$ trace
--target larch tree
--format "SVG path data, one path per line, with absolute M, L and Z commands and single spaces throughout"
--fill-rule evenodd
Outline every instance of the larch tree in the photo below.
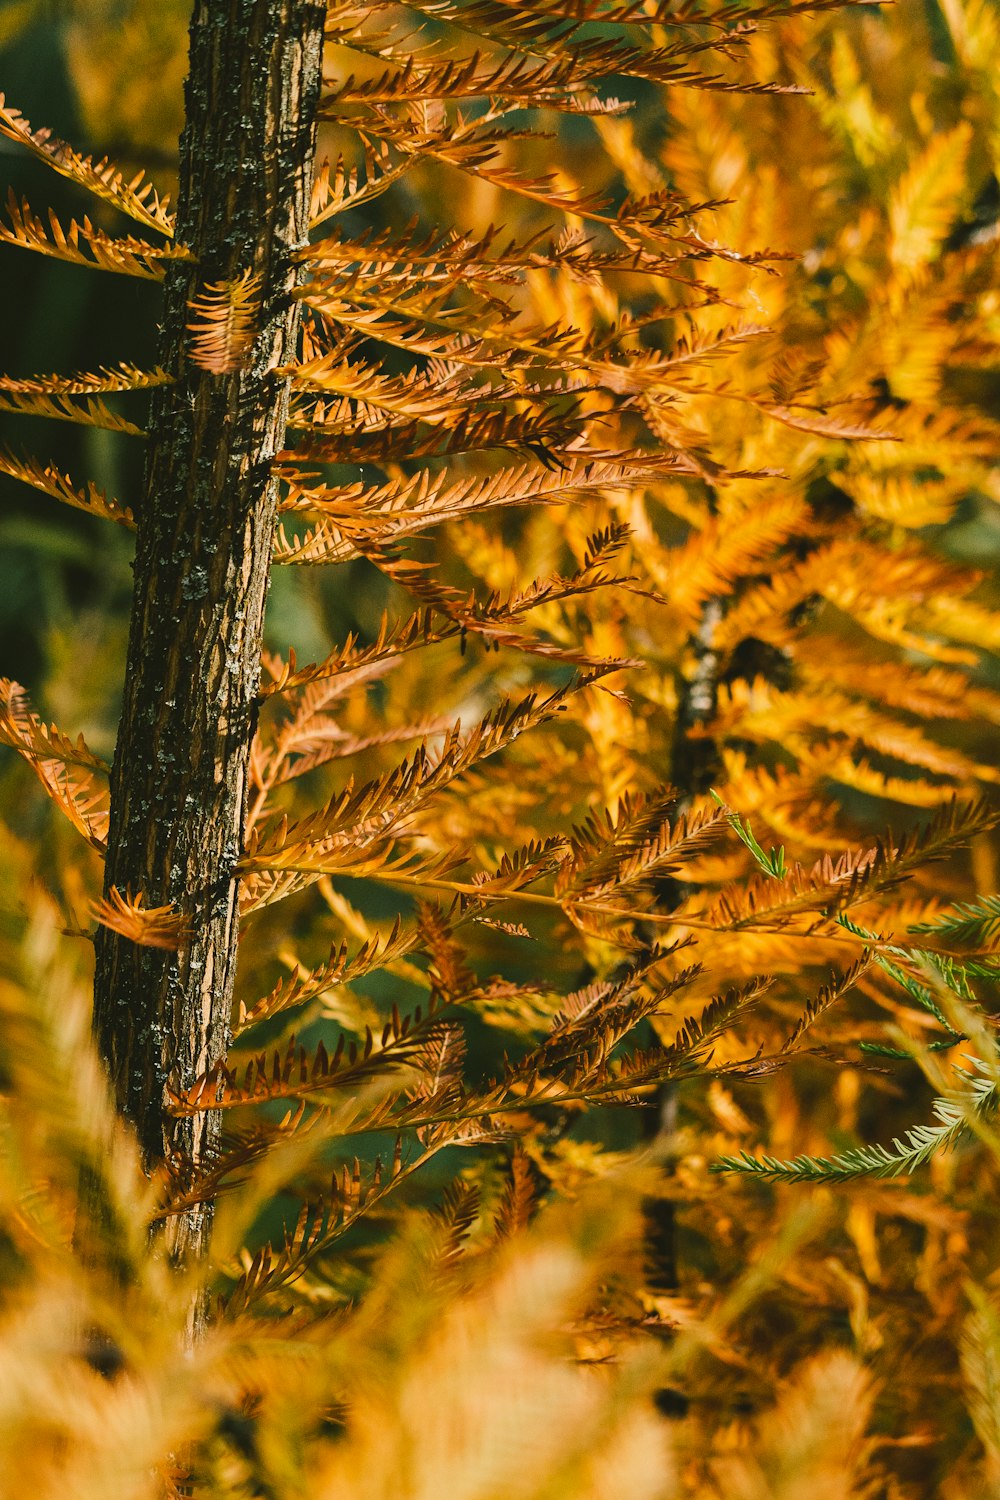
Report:
M 674 384 L 674 363 L 641 349 L 642 328 L 677 310 L 626 312 L 604 334 L 569 321 L 524 323 L 519 286 L 546 274 L 591 283 L 605 277 L 716 300 L 691 265 L 717 254 L 766 265 L 772 252 L 718 251 L 692 226 L 690 206 L 664 186 L 612 202 L 604 194 L 525 169 L 508 158 L 521 139 L 546 132 L 509 121 L 529 110 L 614 120 L 626 107 L 601 93 L 602 79 L 769 92 L 787 86 L 728 78 L 699 64 L 729 63 L 743 26 L 737 14 L 685 19 L 675 36 L 662 32 L 667 15 L 643 8 L 417 4 L 409 9 L 451 29 L 442 42 L 412 46 L 404 6 L 237 0 L 194 8 L 175 216 L 143 180 L 92 161 L 5 108 L 6 134 L 162 239 L 115 238 L 85 221 L 47 225 L 12 203 L 10 242 L 83 265 L 165 280 L 160 362 L 153 372 L 119 371 L 9 383 L 11 409 L 137 431 L 98 397 L 152 390 L 144 493 L 133 511 L 45 466 L 5 457 L 5 470 L 68 502 L 136 529 L 135 580 L 123 704 L 106 813 L 73 783 L 74 768 L 89 777 L 100 768 L 83 746 L 42 779 L 105 859 L 104 896 L 98 908 L 94 1027 L 123 1115 L 134 1124 L 149 1169 L 162 1163 L 189 1187 L 168 1214 L 177 1258 L 205 1248 L 222 1108 L 230 1099 L 221 1083 L 230 1042 L 242 880 L 245 911 L 339 870 L 379 874 L 419 889 L 449 889 L 444 850 L 400 870 L 394 843 L 441 788 L 628 662 L 523 623 L 533 613 L 605 589 L 626 529 L 612 520 L 587 542 L 575 570 L 481 602 L 400 555 L 400 541 L 450 518 L 598 496 L 606 490 L 682 474 L 698 481 L 713 461 L 683 434 L 658 427 L 647 394 Z M 421 609 L 365 649 L 351 644 L 324 663 L 274 668 L 263 693 L 299 694 L 307 742 L 328 731 L 320 720 L 324 690 L 420 645 L 470 637 L 544 662 L 581 670 L 540 700 L 535 694 L 496 709 L 464 737 L 458 727 L 393 772 L 298 824 L 260 823 L 269 795 L 313 761 L 288 734 L 250 765 L 261 697 L 263 618 L 271 562 L 334 563 L 352 554 L 416 596 Z M 425 233 L 414 225 L 352 237 L 339 227 L 413 170 L 432 163 L 583 225 L 545 243 L 537 230 L 504 243 L 495 229 Z M 698 848 L 724 821 L 720 810 L 685 815 L 705 775 L 675 775 L 682 795 L 673 836 L 656 805 L 609 822 L 611 847 L 643 850 L 643 879 L 675 866 L 679 850 Z M 452 888 L 456 897 L 547 899 L 571 912 L 600 903 L 588 833 L 569 865 L 581 867 L 557 897 L 531 897 L 528 887 L 558 867 L 545 843 L 501 862 L 488 893 L 477 876 Z M 675 774 L 712 704 L 700 666 L 677 716 Z M 379 463 L 389 481 L 342 492 L 297 466 Z M 7 697 L 8 738 L 38 765 L 38 739 L 46 735 L 12 688 Z M 353 148 L 312 182 L 318 117 L 354 140 Z M 324 40 L 362 64 L 323 92 Z M 319 519 L 305 537 L 276 530 L 279 509 Z M 655 941 L 638 963 L 631 985 L 660 960 Z M 384 364 L 370 363 L 365 339 L 386 345 Z M 281 1007 L 266 998 L 251 1012 L 266 1019 Z M 403 377 L 392 373 L 401 353 L 417 362 Z M 640 1065 L 635 1082 L 656 1080 L 652 1061 Z M 628 1011 L 637 1025 L 652 999 Z

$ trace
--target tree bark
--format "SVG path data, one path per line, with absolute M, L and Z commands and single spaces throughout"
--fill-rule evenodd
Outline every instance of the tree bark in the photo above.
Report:
M 122 1110 L 136 1128 L 147 1165 L 181 1154 L 198 1163 L 214 1150 L 220 1129 L 215 1111 L 178 1122 L 164 1108 L 167 1088 L 184 1088 L 225 1053 L 229 1039 L 238 932 L 238 885 L 234 870 L 242 848 L 250 744 L 254 733 L 264 610 L 277 499 L 270 465 L 285 441 L 289 381 L 274 371 L 294 358 L 300 305 L 292 295 L 300 275 L 293 253 L 306 242 L 326 6 L 313 0 L 196 0 L 191 26 L 185 128 L 181 141 L 177 239 L 194 252 L 195 262 L 171 262 L 166 284 L 160 360 L 176 381 L 154 394 L 143 501 L 139 512 L 133 600 L 122 712 L 111 783 L 111 817 L 105 887 L 142 895 L 145 906 L 173 905 L 188 929 L 176 952 L 141 946 L 102 927 L 97 940 L 94 1029 Z M 235 279 L 248 270 L 260 277 L 262 303 L 256 339 L 238 371 L 215 376 L 193 366 L 188 356 L 189 301 L 210 283 Z M 211 1226 L 208 1205 L 190 1210 L 172 1231 L 177 1255 L 204 1251 Z

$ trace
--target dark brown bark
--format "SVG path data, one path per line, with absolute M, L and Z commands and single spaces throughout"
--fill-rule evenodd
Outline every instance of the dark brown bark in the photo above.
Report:
M 167 1087 L 183 1088 L 226 1052 L 238 940 L 236 863 L 240 857 L 276 497 L 270 464 L 284 443 L 289 383 L 274 370 L 294 357 L 299 305 L 292 295 L 299 276 L 293 253 L 306 242 L 325 7 L 310 0 L 197 0 L 192 21 L 186 126 L 181 142 L 177 239 L 195 252 L 196 263 L 173 262 L 166 286 L 160 361 L 177 379 L 153 400 L 144 498 L 138 519 L 135 583 L 122 714 L 112 778 L 112 810 L 105 887 L 142 894 L 146 906 L 173 904 L 190 931 L 176 953 L 138 945 L 102 928 L 97 945 L 94 1027 L 123 1111 L 135 1125 L 148 1166 L 177 1152 L 201 1160 L 217 1143 L 217 1115 L 175 1122 L 164 1108 Z M 187 352 L 188 301 L 208 283 L 235 278 L 250 268 L 263 287 L 259 333 L 239 372 L 216 376 L 192 367 Z M 174 1228 L 177 1253 L 204 1249 L 210 1221 L 206 1208 L 193 1210 Z

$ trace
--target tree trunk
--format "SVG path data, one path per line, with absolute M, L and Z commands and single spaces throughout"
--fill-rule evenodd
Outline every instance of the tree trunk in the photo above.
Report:
M 242 846 L 250 743 L 254 732 L 264 609 L 277 498 L 270 465 L 285 441 L 289 381 L 273 372 L 294 357 L 300 304 L 291 296 L 299 276 L 293 253 L 306 242 L 325 7 L 310 0 L 196 0 L 191 26 L 186 125 L 181 144 L 177 237 L 197 259 L 171 263 L 166 285 L 160 361 L 177 382 L 154 393 L 143 503 L 139 512 L 134 590 L 122 713 L 112 777 L 111 819 L 105 888 L 142 895 L 145 906 L 173 905 L 188 928 L 176 952 L 140 945 L 101 928 L 97 944 L 94 1028 L 123 1112 L 135 1125 L 148 1166 L 179 1153 L 198 1161 L 214 1150 L 219 1128 L 215 1112 L 177 1122 L 164 1109 L 167 1087 L 183 1088 L 224 1054 L 228 1043 L 238 932 L 236 863 Z M 194 367 L 187 358 L 189 301 L 209 283 L 234 280 L 249 270 L 260 278 L 262 305 L 256 338 L 238 372 L 218 375 Z M 177 1254 L 204 1250 L 211 1224 L 208 1206 L 191 1210 L 173 1229 Z
M 680 795 L 672 811 L 675 818 L 687 813 L 694 799 L 708 791 L 719 772 L 717 747 L 712 739 L 697 734 L 716 716 L 718 689 L 718 659 L 712 643 L 723 612 L 719 599 L 710 598 L 702 605 L 698 630 L 688 639 L 685 656 L 694 662 L 687 675 L 678 673 L 678 705 L 674 728 L 669 781 Z M 665 1193 L 645 1203 L 647 1280 L 653 1290 L 663 1293 L 676 1292 L 679 1281 L 675 1203 Z M 669 1154 L 677 1132 L 677 1085 L 668 1081 L 661 1085 L 642 1116 L 642 1135 L 647 1142 L 657 1142 L 664 1155 L 664 1172 L 672 1176 L 675 1168 Z M 680 905 L 691 886 L 683 888 L 669 876 L 656 883 L 657 903 L 669 909 Z

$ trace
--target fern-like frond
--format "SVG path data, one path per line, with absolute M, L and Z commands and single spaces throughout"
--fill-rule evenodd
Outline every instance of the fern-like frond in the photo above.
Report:
M 325 876 L 335 874 L 358 879 L 376 879 L 388 885 L 419 890 L 450 889 L 449 878 L 457 867 L 466 863 L 470 856 L 465 847 L 454 847 L 428 855 L 410 842 L 404 831 L 381 838 L 370 838 L 353 849 L 346 837 L 341 847 L 308 848 L 299 860 L 292 859 L 276 868 L 263 867 L 252 871 L 241 881 L 240 912 L 244 915 L 301 891 Z
M 31 767 L 49 796 L 92 847 L 103 853 L 108 825 L 108 806 L 107 765 L 90 752 L 80 735 L 75 742 L 52 726 L 47 726 L 32 712 L 25 691 L 10 679 L 0 679 L 0 741 L 17 751 Z
M 496 402 L 512 392 L 499 385 L 494 388 L 483 388 L 459 377 L 439 380 L 415 368 L 403 377 L 388 376 L 363 360 L 352 360 L 338 350 L 278 371 L 292 375 L 293 389 L 344 397 L 391 413 L 398 418 L 423 421 L 434 425 L 456 421 L 474 401 Z M 309 407 L 300 399 L 293 405 L 290 418 L 293 427 L 304 426 L 301 417 L 307 414 L 309 427 L 322 430 L 327 409 L 322 403 Z
M 356 79 L 352 76 L 328 97 L 327 106 L 349 97 L 371 103 L 405 104 L 428 98 L 448 101 L 487 96 L 505 109 L 528 107 L 571 108 L 583 90 L 583 112 L 595 112 L 597 101 L 592 99 L 593 84 L 602 77 L 619 76 L 672 85 L 744 93 L 805 93 L 799 85 L 732 80 L 718 74 L 707 74 L 689 66 L 689 58 L 710 51 L 726 58 L 738 50 L 744 38 L 736 32 L 705 37 L 681 36 L 663 46 L 641 45 L 619 38 L 577 39 L 563 17 L 551 26 L 545 50 L 551 59 L 540 63 L 509 52 L 490 66 L 479 51 L 460 60 L 422 66 L 414 57 L 372 79 Z M 499 31 L 506 43 L 521 48 L 524 44 L 523 28 L 509 12 Z M 448 18 L 468 28 L 470 17 L 459 15 L 457 7 L 448 6 Z M 546 23 L 537 16 L 532 18 L 539 33 Z M 479 16 L 487 12 L 487 7 L 473 7 Z M 605 112 L 620 113 L 621 107 L 607 108 Z M 489 8 L 494 19 L 501 7 Z
M 969 643 L 981 651 L 1000 652 L 1000 612 L 978 601 L 943 591 L 927 601 L 925 613 L 930 628 L 960 642 Z M 978 662 L 978 654 L 966 652 L 961 659 Z
M 948 781 L 933 782 L 923 777 L 891 775 L 873 766 L 866 757 L 837 752 L 836 742 L 819 747 L 811 747 L 801 761 L 819 776 L 828 778 L 830 782 L 853 788 L 871 797 L 883 799 L 901 805 L 928 809 L 945 805 L 952 799 L 953 784 Z
M 920 157 L 910 165 L 893 192 L 889 207 L 890 246 L 889 255 L 892 266 L 913 275 L 936 255 L 965 208 L 968 190 L 965 164 L 972 137 L 971 122 L 963 121 L 952 130 L 935 134 Z
M 975 1059 L 970 1059 L 971 1067 L 957 1070 L 964 1076 L 961 1086 L 934 1101 L 932 1108 L 935 1124 L 918 1126 L 906 1132 L 904 1140 L 894 1139 L 891 1149 L 880 1145 L 857 1147 L 830 1157 L 799 1156 L 784 1162 L 769 1156 L 755 1157 L 745 1152 L 736 1157 L 725 1157 L 712 1164 L 712 1170 L 760 1177 L 772 1181 L 823 1183 L 869 1177 L 878 1179 L 893 1178 L 913 1171 L 944 1151 L 950 1150 L 975 1133 L 971 1119 L 991 1120 L 1000 1104 L 1000 1092 L 991 1072 Z
M 879 844 L 873 849 L 850 853 L 835 861 L 826 856 L 808 872 L 796 865 L 779 880 L 772 875 L 752 878 L 723 888 L 705 915 L 714 927 L 725 930 L 738 930 L 743 927 L 780 929 L 799 917 L 828 918 L 861 899 L 868 888 L 864 878 L 871 872 L 870 883 L 881 889 L 880 876 L 888 883 L 899 883 L 901 876 L 894 882 L 885 873 L 889 856 Z
M 914 925 L 910 931 L 935 938 L 944 943 L 952 943 L 979 950 L 992 951 L 1000 937 L 1000 896 L 986 895 L 971 901 L 957 903 L 935 920 Z
M 287 469 L 281 471 L 287 487 L 283 510 L 318 514 L 324 521 L 300 540 L 292 541 L 279 534 L 275 555 L 276 561 L 341 561 L 357 553 L 354 536 L 393 541 L 447 521 L 492 510 L 580 500 L 609 489 L 629 487 L 662 477 L 664 466 L 640 452 L 582 460 L 570 458 L 555 474 L 536 463 L 505 467 L 487 475 L 456 480 L 446 473 L 435 474 L 425 468 L 408 479 L 374 487 L 359 483 L 338 487 L 305 484 L 306 476 Z
M 478 38 L 488 36 L 506 46 L 516 46 L 527 52 L 537 51 L 545 56 L 554 33 L 556 38 L 566 30 L 575 31 L 578 25 L 557 12 L 550 16 L 526 4 L 510 5 L 491 0 L 472 0 L 468 5 L 456 0 L 407 0 L 407 9 L 439 22 L 446 21 Z M 376 0 L 375 13 L 389 9 L 388 0 Z M 339 38 L 339 28 L 333 31 L 334 38 Z
M 481 1213 L 481 1194 L 476 1186 L 454 1180 L 445 1191 L 440 1208 L 432 1215 L 435 1228 L 440 1228 L 442 1238 L 435 1247 L 430 1266 L 430 1274 L 433 1284 L 445 1284 L 454 1279 L 455 1272 L 467 1252 L 470 1235 Z
M 375 408 L 355 405 L 346 398 L 331 408 L 325 408 L 321 429 L 296 428 L 295 449 L 282 455 L 284 459 L 364 465 L 376 464 L 382 467 L 423 459 L 440 460 L 495 450 L 511 455 L 534 453 L 549 458 L 554 467 L 565 461 L 572 446 L 578 444 L 587 419 L 579 415 L 532 408 L 527 411 L 470 408 L 450 427 L 429 426 L 423 422 L 390 419 Z M 695 472 L 678 461 L 674 467 L 678 472 Z
M 1000 694 L 970 682 L 965 674 L 939 666 L 925 668 L 891 659 L 872 659 L 871 655 L 848 646 L 833 634 L 817 630 L 799 645 L 796 653 L 799 675 L 815 688 L 833 687 L 909 713 L 926 720 L 943 719 L 963 720 L 977 715 L 992 723 L 1000 723 Z
M 362 1216 L 377 1209 L 394 1189 L 422 1168 L 442 1148 L 434 1143 L 404 1162 L 402 1143 L 398 1139 L 388 1169 L 384 1168 L 381 1157 L 377 1157 L 369 1172 L 363 1174 L 358 1158 L 334 1173 L 329 1192 L 315 1202 L 303 1206 L 294 1230 L 286 1234 L 280 1244 L 268 1244 L 256 1253 L 228 1296 L 225 1306 L 225 1316 L 231 1319 L 243 1314 L 248 1307 L 287 1286 L 303 1274 L 310 1262 L 329 1249 Z
M 917 1007 L 932 1016 L 946 1034 L 943 1043 L 930 1043 L 931 1048 L 947 1047 L 964 1038 L 957 1033 L 948 1020 L 927 980 L 929 957 L 918 950 L 909 950 L 892 945 L 875 953 L 875 962 L 905 993 Z M 850 931 L 864 931 L 842 916 L 839 923 Z M 967 981 L 963 981 L 962 1000 L 972 1000 Z M 940 984 L 943 978 L 939 969 L 933 976 Z M 867 1043 L 861 1042 L 861 1050 L 873 1050 Z
M 495 1233 L 498 1240 L 507 1239 L 522 1231 L 529 1223 L 536 1190 L 529 1158 L 523 1150 L 515 1147 L 511 1157 L 509 1177 L 495 1219 Z
M 842 536 L 816 549 L 806 560 L 782 571 L 766 583 L 752 586 L 735 604 L 716 629 L 715 644 L 723 649 L 750 635 L 780 643 L 795 639 L 798 633 L 789 624 L 795 610 L 812 597 L 821 597 L 856 620 L 871 636 L 939 662 L 970 665 L 976 662 L 975 653 L 951 645 L 945 637 L 952 633 L 943 616 L 949 608 L 958 613 L 969 606 L 963 596 L 979 581 L 976 575 L 909 545 L 901 545 L 890 553 L 856 537 Z M 979 636 L 971 631 L 964 639 L 983 639 L 986 620 L 979 618 Z M 913 628 L 917 620 L 926 628 Z
M 675 267 L 678 258 L 639 244 L 627 249 L 600 249 L 584 232 L 567 228 L 556 238 L 546 239 L 538 232 L 521 241 L 500 239 L 501 231 L 492 225 L 482 234 L 435 228 L 419 234 L 416 220 L 403 228 L 369 226 L 357 236 L 338 228 L 300 253 L 319 274 L 332 269 L 337 274 L 359 266 L 372 276 L 381 268 L 419 268 L 422 276 L 434 277 L 459 270 L 470 285 L 484 289 L 495 285 L 519 285 L 529 270 L 555 270 L 591 284 L 620 272 L 653 276 Z M 671 213 L 677 222 L 712 206 L 667 199 L 658 209 L 665 225 Z
M 212 374 L 219 375 L 231 373 L 239 369 L 246 359 L 257 333 L 261 307 L 260 298 L 262 281 L 258 274 L 247 268 L 239 277 L 204 285 L 202 292 L 190 300 L 188 329 L 190 336 L 189 354 L 192 363 Z
M 125 363 L 116 366 L 102 367 L 97 373 L 79 372 L 68 375 L 49 374 L 25 377 L 0 376 L 0 392 L 12 395 L 32 395 L 52 397 L 83 395 L 94 395 L 144 390 L 173 383 L 173 378 L 158 366 L 149 372 Z
M 802 498 L 793 494 L 779 494 L 746 507 L 745 511 L 711 518 L 681 546 L 671 553 L 669 575 L 665 590 L 674 606 L 694 619 L 706 598 L 728 594 L 736 580 L 745 575 L 766 570 L 767 561 L 790 537 L 807 535 L 811 529 L 809 510 Z
M 436 161 L 560 213 L 570 213 L 587 220 L 609 222 L 603 211 L 609 206 L 603 194 L 582 192 L 564 187 L 557 173 L 531 175 L 501 163 L 501 147 L 539 132 L 535 130 L 492 125 L 473 119 L 435 122 L 392 115 L 385 106 L 377 105 L 356 117 L 331 107 L 326 116 L 388 145 L 412 160 Z
M 996 768 L 969 758 L 959 751 L 937 744 L 918 728 L 874 708 L 866 702 L 835 691 L 827 684 L 818 690 L 783 692 L 759 676 L 752 683 L 739 679 L 719 691 L 718 713 L 710 728 L 717 734 L 737 734 L 744 738 L 774 740 L 804 755 L 817 728 L 834 731 L 857 746 L 864 746 L 881 754 L 962 783 L 977 779 L 992 783 L 998 779 Z
M 674 355 L 643 348 L 639 338 L 644 324 L 677 314 L 672 305 L 640 320 L 624 315 L 609 329 L 589 334 L 566 322 L 539 324 L 515 317 L 505 301 L 483 301 L 476 310 L 476 333 L 469 332 L 470 310 L 460 299 L 450 300 L 449 294 L 465 287 L 466 279 L 458 267 L 447 281 L 423 290 L 423 279 L 401 272 L 397 290 L 376 267 L 372 274 L 351 279 L 319 277 L 297 294 L 320 315 L 353 336 L 368 336 L 408 353 L 462 367 L 508 376 L 515 371 L 552 371 L 564 395 L 584 384 L 603 387 L 615 395 L 618 408 L 629 395 L 667 390 L 678 384 L 678 373 L 687 363 L 704 361 L 722 344 L 738 344 L 759 336 L 759 330 L 745 325 L 705 340 L 703 348 Z M 685 285 L 705 294 L 706 290 L 682 275 Z M 566 386 L 566 368 L 572 369 L 572 381 Z M 668 275 L 668 267 L 660 264 L 658 274 Z
M 8 394 L 0 383 L 0 412 L 37 416 L 115 431 L 134 436 L 145 436 L 143 429 L 110 409 L 105 403 L 96 398 L 89 398 L 81 403 L 66 395 L 28 394 Z
M 284 817 L 269 830 L 252 832 L 240 867 L 245 874 L 301 867 L 323 873 L 345 860 L 353 863 L 374 845 L 381 845 L 406 830 L 421 806 L 468 768 L 494 754 L 566 707 L 569 698 L 582 684 L 576 683 L 540 699 L 533 693 L 516 703 L 505 702 L 464 735 L 458 721 L 433 751 L 425 744 L 388 774 L 355 788 L 352 784 L 332 798 L 323 809 L 292 825 Z
M 672 1072 L 681 1069 L 688 1070 L 693 1063 L 704 1060 L 715 1042 L 732 1027 L 735 1020 L 757 1004 L 773 985 L 773 976 L 759 975 L 741 985 L 730 987 L 724 994 L 713 996 L 698 1016 L 685 1017 L 669 1045 L 663 1049 L 665 1061 L 670 1063 Z
M 604 588 L 609 581 L 597 567 L 586 565 L 572 578 L 542 580 L 506 599 L 492 598 L 482 603 L 471 599 L 458 606 L 450 603 L 447 615 L 434 608 L 421 609 L 400 623 L 392 624 L 384 615 L 375 641 L 362 647 L 353 636 L 322 661 L 298 668 L 292 651 L 286 664 L 276 656 L 265 657 L 264 666 L 271 680 L 260 689 L 264 698 L 390 661 L 427 645 L 454 638 L 477 637 L 489 648 L 510 647 L 542 657 L 581 665 L 598 674 L 635 664 L 632 659 L 595 659 L 590 653 L 533 636 L 521 625 L 521 617 L 539 606 Z
M 348 75 L 325 96 L 320 107 L 327 112 L 346 102 L 363 102 L 367 104 L 409 104 L 428 99 L 453 101 L 487 96 L 507 108 L 541 107 L 585 113 L 597 112 L 601 106 L 573 59 L 563 57 L 551 62 L 536 61 L 511 53 L 496 61 L 486 58 L 478 51 L 463 59 L 424 63 L 412 56 L 372 77 Z
M 148 908 L 144 906 L 141 894 L 133 898 L 129 893 L 123 894 L 113 885 L 105 898 L 91 903 L 91 914 L 100 924 L 138 944 L 168 950 L 176 950 L 189 933 L 185 921 L 170 905 Z
M 236 1036 L 249 1027 L 274 1015 L 305 1003 L 335 986 L 351 983 L 368 973 L 381 969 L 412 952 L 421 940 L 421 934 L 415 929 L 403 929 L 398 918 L 386 937 L 375 936 L 364 942 L 354 956 L 349 958 L 346 944 L 333 947 L 327 960 L 312 970 L 299 972 L 287 980 L 280 980 L 268 994 L 249 1006 L 241 1003 L 239 1024 L 235 1029 Z
M 271 787 L 285 784 L 335 760 L 353 758 L 369 750 L 409 741 L 420 740 L 447 731 L 451 724 L 450 716 L 441 715 L 367 735 L 352 735 L 344 731 L 331 719 L 316 719 L 308 730 L 293 738 L 282 737 L 283 763 L 270 780 Z
M 822 985 L 815 996 L 807 1003 L 797 1023 L 781 1049 L 783 1055 L 796 1051 L 807 1030 L 842 998 L 870 968 L 874 960 L 872 952 L 866 948 L 855 962 L 842 972 L 834 971 L 829 983 Z
M 54 761 L 107 775 L 111 769 L 106 762 L 91 752 L 81 733 L 74 741 L 53 725 L 47 725 L 33 713 L 25 690 L 11 679 L 0 679 L 0 742 L 10 746 L 26 757 Z
M 803 406 L 792 407 L 754 402 L 765 415 L 787 427 L 816 436 L 847 441 L 900 442 L 899 438 L 890 428 L 852 419 L 848 417 L 841 418 L 822 411 L 811 411 Z
M 423 738 L 446 731 L 451 721 L 448 715 L 435 715 L 417 722 L 387 728 L 373 735 L 351 735 L 331 710 L 360 689 L 381 679 L 394 667 L 393 659 L 385 659 L 348 673 L 317 681 L 299 690 L 287 712 L 276 725 L 265 720 L 263 731 L 255 739 L 251 753 L 251 779 L 256 793 L 248 813 L 248 831 L 258 819 L 274 789 L 335 758 L 346 758 L 376 746 Z
M 341 1033 L 332 1055 L 321 1041 L 310 1054 L 293 1036 L 282 1053 L 276 1050 L 269 1056 L 263 1052 L 249 1059 L 242 1069 L 242 1083 L 238 1063 L 218 1063 L 187 1089 L 171 1096 L 170 1109 L 177 1116 L 194 1114 L 206 1109 L 224 1109 L 276 1099 L 297 1098 L 352 1088 L 390 1071 L 415 1069 L 423 1064 L 419 1053 L 429 1045 L 427 1040 L 396 1029 L 391 1021 L 385 1027 L 381 1043 L 377 1044 L 369 1027 L 361 1045 Z
M 622 803 L 616 818 L 607 813 L 603 821 L 593 818 L 571 835 L 569 855 L 562 863 L 555 885 L 556 894 L 570 905 L 576 896 L 595 901 L 608 894 L 615 904 L 622 904 L 616 893 L 677 871 L 687 860 L 704 851 L 714 842 L 726 815 L 717 807 L 706 807 L 678 816 L 672 826 L 664 812 L 676 798 L 671 794 L 664 799 L 631 798 Z
M 736 929 L 744 925 L 782 925 L 791 917 L 810 914 L 827 919 L 900 884 L 916 868 L 945 856 L 1000 820 L 1000 812 L 984 801 L 962 804 L 953 799 L 924 828 L 915 830 L 896 842 L 890 835 L 865 849 L 847 850 L 837 860 L 826 854 L 808 871 L 797 864 L 776 879 L 776 871 L 766 864 L 767 875 L 723 889 L 708 914 L 709 920 L 721 927 Z
M 0 241 L 80 266 L 154 280 L 162 280 L 165 273 L 164 260 L 191 259 L 190 253 L 169 243 L 161 247 L 134 237 L 113 237 L 96 227 L 86 217 L 80 222 L 73 220 L 64 228 L 52 210 L 48 211 L 48 224 L 34 214 L 27 202 L 16 198 L 10 189 L 7 200 L 8 225 L 0 224 Z
M 553 1068 L 558 1061 L 561 1066 L 574 1057 L 585 1059 L 588 1072 L 602 1068 L 614 1050 L 639 1022 L 662 1011 L 677 993 L 691 984 L 701 971 L 700 964 L 691 965 L 666 978 L 655 977 L 658 966 L 684 948 L 686 943 L 675 943 L 666 948 L 652 947 L 626 968 L 625 973 L 613 981 L 599 981 L 567 996 L 554 1018 L 549 1034 L 518 1067 L 538 1072 Z
M 968 980 L 975 965 L 969 959 L 957 960 L 953 956 L 923 948 L 911 948 L 888 942 L 886 938 L 865 928 L 855 919 L 841 913 L 836 920 L 840 926 L 875 946 L 874 962 L 899 984 L 919 1007 L 926 1010 L 947 1029 L 950 1025 L 927 984 L 932 983 L 938 991 L 949 990 L 963 1002 L 973 1003 L 974 999 Z M 918 930 L 923 924 L 906 923 L 908 931 Z
M 438 580 L 429 563 L 408 559 L 392 547 L 374 545 L 359 537 L 355 542 L 356 551 L 392 580 L 452 624 L 448 634 L 477 637 L 489 648 L 506 647 L 603 672 L 638 665 L 634 658 L 596 656 L 585 648 L 534 634 L 520 622 L 529 612 L 612 587 L 639 588 L 634 577 L 608 574 L 603 565 L 622 545 L 628 532 L 618 525 L 591 539 L 583 565 L 569 576 L 538 579 L 505 600 L 495 595 L 482 602 Z
M 0 133 L 25 147 L 56 171 L 147 227 L 172 237 L 174 230 L 173 219 L 167 208 L 168 199 L 160 197 L 140 172 L 130 182 L 105 159 L 97 161 L 81 155 L 46 129 L 32 131 L 30 124 L 17 110 L 7 104 L 0 93 Z
M 994 828 L 1000 820 L 1000 810 L 985 798 L 964 802 L 955 798 L 939 812 L 923 828 L 915 830 L 900 841 L 895 857 L 897 867 L 909 872 L 922 863 L 944 858 L 957 849 L 967 845 L 976 835 Z
M 85 491 L 78 490 L 69 478 L 53 466 L 30 457 L 19 458 L 7 449 L 0 447 L 0 471 L 22 481 L 64 503 L 132 530 L 135 524 L 131 511 L 89 483 Z
M 339 157 L 332 166 L 326 159 L 317 166 L 312 189 L 310 223 L 314 229 L 352 208 L 356 208 L 378 197 L 411 169 L 407 159 L 393 163 L 387 145 L 362 140 L 363 166 L 359 167 Z

